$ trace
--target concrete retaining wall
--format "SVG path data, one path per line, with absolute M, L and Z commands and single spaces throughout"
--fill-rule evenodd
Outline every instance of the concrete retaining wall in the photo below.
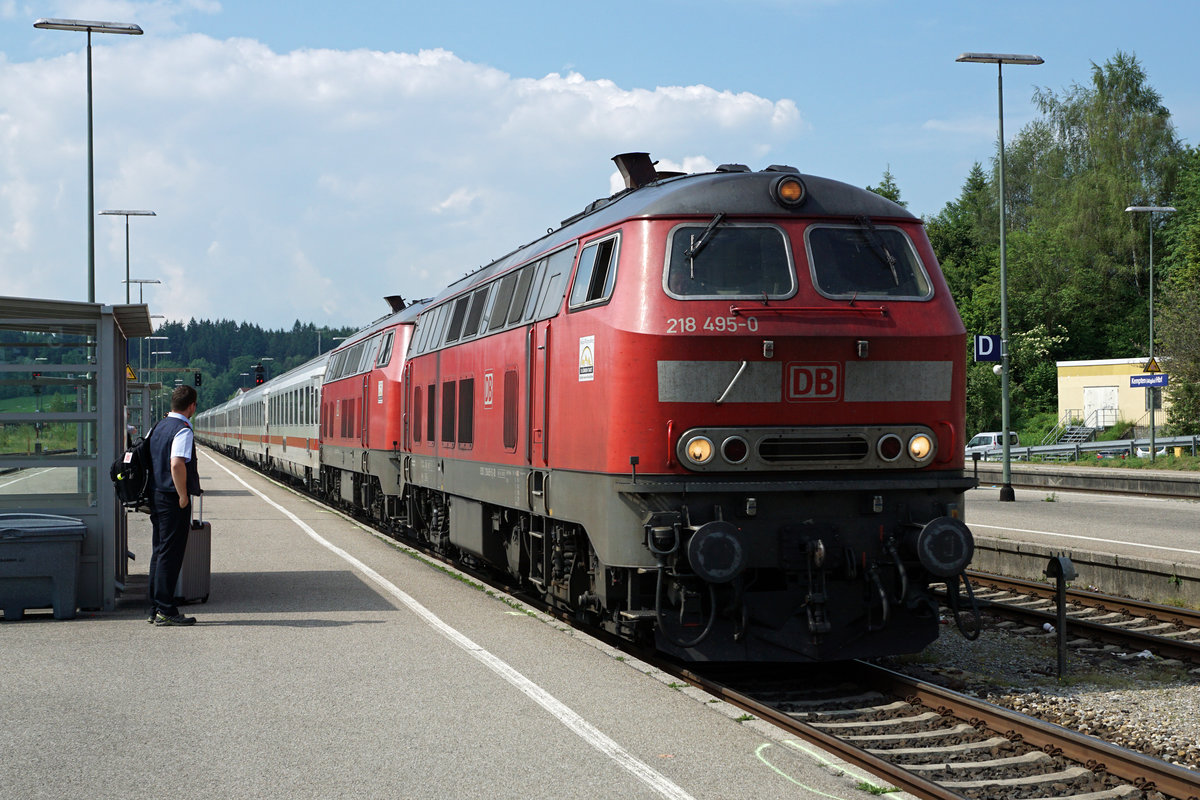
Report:
M 1153 494 L 1168 497 L 1200 499 L 1200 473 L 1178 473 L 1168 470 L 1107 468 L 1099 467 L 1062 467 L 1056 464 L 1011 464 L 1009 471 L 1015 487 L 1037 489 L 1084 489 L 1089 492 L 1108 492 L 1122 494 Z M 978 462 L 979 484 L 1000 483 L 1002 471 L 1000 462 Z M 967 462 L 967 475 L 974 474 L 975 464 Z
M 1200 568 L 1190 565 L 1093 552 L 1069 548 L 1053 548 L 1036 544 L 976 536 L 974 557 L 971 564 L 973 570 L 1038 581 L 1046 580 L 1044 573 L 1051 556 L 1066 555 L 1072 560 L 1079 577 L 1071 584 L 1073 588 L 1087 589 L 1094 586 L 1096 591 L 1156 603 L 1200 608 Z
M 1153 495 L 1200 499 L 1200 473 L 1134 469 L 1073 467 L 1050 464 L 1021 464 L 1012 463 L 1009 468 L 1013 487 L 1055 490 L 1082 490 Z M 977 474 L 981 485 L 1000 483 L 1003 466 L 998 462 L 982 462 L 977 462 Z M 975 474 L 976 464 L 967 463 L 967 474 Z

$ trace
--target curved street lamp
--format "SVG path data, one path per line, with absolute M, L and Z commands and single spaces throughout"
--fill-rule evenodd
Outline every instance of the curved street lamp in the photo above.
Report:
M 1002 484 L 999 500 L 1012 501 L 1016 498 L 1011 483 L 1010 452 L 1010 392 L 1008 343 L 1009 339 L 1006 256 L 1006 219 L 1004 182 L 1005 178 L 1005 153 L 1004 148 L 1002 68 L 1004 64 L 1037 65 L 1044 63 L 1044 58 L 1034 55 L 997 54 L 991 53 L 963 53 L 955 61 L 966 63 L 995 63 L 998 69 L 999 123 L 999 193 L 1001 328 L 1002 448 Z
M 95 239 L 94 180 L 93 115 L 92 108 L 92 54 L 91 37 L 93 32 L 102 33 L 137 35 L 143 34 L 143 30 L 135 24 L 67 19 L 55 19 L 41 18 L 34 23 L 35 28 L 51 30 L 79 31 L 87 33 L 87 131 L 88 167 L 88 303 L 95 303 Z

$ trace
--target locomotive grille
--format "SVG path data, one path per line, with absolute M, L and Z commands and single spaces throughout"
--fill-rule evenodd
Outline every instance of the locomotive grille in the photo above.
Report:
M 854 436 L 830 437 L 799 437 L 779 436 L 761 439 L 758 446 L 758 454 L 763 461 L 773 463 L 800 463 L 817 461 L 830 462 L 847 462 L 860 461 L 866 458 L 870 451 L 870 447 L 866 439 Z

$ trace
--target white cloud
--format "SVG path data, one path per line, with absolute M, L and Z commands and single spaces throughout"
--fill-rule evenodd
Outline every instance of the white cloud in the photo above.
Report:
M 384 310 L 382 295 L 429 296 L 457 277 L 529 240 L 609 190 L 614 153 L 648 150 L 663 169 L 708 170 L 716 163 L 739 161 L 758 167 L 788 158 L 781 154 L 806 128 L 795 103 L 701 86 L 626 88 L 571 72 L 535 78 L 514 77 L 443 50 L 403 53 L 321 50 L 276 53 L 255 40 L 157 36 L 94 44 L 96 208 L 146 208 L 159 214 L 131 224 L 131 270 L 135 277 L 161 278 L 164 285 L 145 289 L 153 311 L 177 319 L 222 317 L 284 327 L 297 318 L 336 325 L 366 322 Z M 67 55 L 23 63 L 0 62 L 0 293 L 83 300 L 86 269 L 86 174 L 84 62 L 81 49 Z M 108 303 L 124 299 L 124 218 L 97 217 L 97 298 Z M 151 3 L 165 22 L 188 9 L 211 10 L 215 3 Z M 110 18 L 121 19 L 121 2 L 112 2 Z

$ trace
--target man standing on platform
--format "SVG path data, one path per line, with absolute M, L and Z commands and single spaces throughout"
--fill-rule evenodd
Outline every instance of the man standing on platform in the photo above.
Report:
M 155 426 L 150 439 L 152 496 L 151 510 L 153 550 L 149 570 L 150 621 L 159 626 L 181 626 L 195 624 L 195 618 L 183 616 L 175 603 L 175 588 L 181 571 L 191 523 L 190 497 L 201 494 L 190 419 L 196 411 L 197 393 L 192 386 L 183 385 L 175 388 L 171 397 L 171 412 Z

